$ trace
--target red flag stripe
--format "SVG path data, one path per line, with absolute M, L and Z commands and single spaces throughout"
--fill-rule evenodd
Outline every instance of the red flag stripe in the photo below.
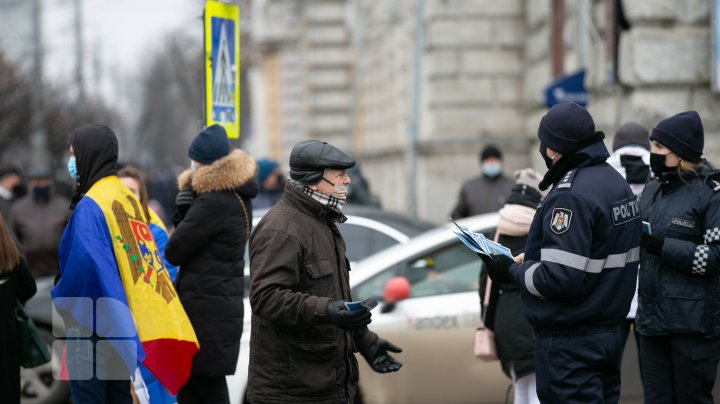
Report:
M 198 352 L 198 348 L 195 342 L 170 339 L 160 339 L 150 341 L 142 342 L 142 347 L 146 354 L 143 364 L 172 395 L 176 395 L 180 389 L 188 381 L 193 356 Z

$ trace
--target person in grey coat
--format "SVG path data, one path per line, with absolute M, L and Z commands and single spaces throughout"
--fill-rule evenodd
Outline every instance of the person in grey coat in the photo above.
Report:
M 504 205 L 513 186 L 514 182 L 503 174 L 503 161 L 502 152 L 496 146 L 488 145 L 483 150 L 480 155 L 482 174 L 465 182 L 460 191 L 457 203 L 450 214 L 453 219 L 458 219 L 497 211 Z

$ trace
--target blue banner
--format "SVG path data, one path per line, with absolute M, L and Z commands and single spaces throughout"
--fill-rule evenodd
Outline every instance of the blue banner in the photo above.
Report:
M 550 108 L 556 104 L 563 102 L 573 102 L 584 107 L 588 105 L 589 95 L 584 83 L 585 73 L 585 69 L 581 69 L 576 73 L 561 77 L 546 86 L 544 93 L 546 106 Z

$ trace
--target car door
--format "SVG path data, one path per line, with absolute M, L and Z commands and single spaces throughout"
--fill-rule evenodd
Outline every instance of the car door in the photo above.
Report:
M 477 256 L 458 241 L 452 240 L 396 263 L 356 286 L 353 290 L 353 299 L 382 295 L 382 285 L 395 276 L 404 276 L 410 282 L 410 297 L 390 306 L 384 305 L 374 310 L 370 328 L 384 338 L 400 346 L 404 351 L 396 357 L 405 364 L 398 373 L 382 375 L 372 372 L 365 363 L 361 364 L 361 392 L 366 403 L 454 403 L 503 402 L 509 381 L 501 372 L 499 362 L 483 362 L 473 357 L 472 348 L 474 330 L 480 325 L 480 308 L 478 291 L 479 273 L 482 262 Z

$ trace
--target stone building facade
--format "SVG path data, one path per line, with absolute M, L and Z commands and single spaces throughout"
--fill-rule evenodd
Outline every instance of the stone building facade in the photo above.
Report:
M 544 170 L 537 152 L 536 135 L 538 121 L 547 109 L 542 98 L 542 89 L 556 77 L 585 68 L 590 110 L 610 145 L 615 129 L 626 120 L 637 120 L 651 128 L 661 119 L 684 110 L 697 109 L 703 119 L 706 133 L 706 157 L 720 165 L 720 113 L 720 96 L 711 90 L 712 50 L 712 2 L 704 0 L 309 0 L 294 2 L 297 31 L 265 52 L 263 58 L 295 54 L 295 61 L 284 68 L 296 71 L 301 91 L 279 96 L 279 104 L 295 104 L 295 115 L 275 114 L 279 121 L 301 122 L 293 133 L 277 129 L 277 157 L 285 162 L 290 145 L 301 138 L 315 137 L 348 148 L 360 162 L 373 191 L 386 209 L 408 213 L 438 223 L 445 222 L 464 180 L 479 174 L 478 153 L 486 143 L 495 143 L 506 152 L 506 173 L 529 166 Z M 255 137 L 268 144 L 269 134 Z

